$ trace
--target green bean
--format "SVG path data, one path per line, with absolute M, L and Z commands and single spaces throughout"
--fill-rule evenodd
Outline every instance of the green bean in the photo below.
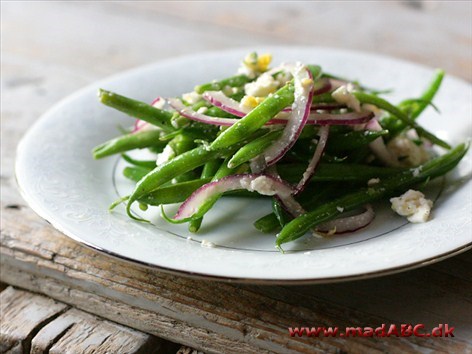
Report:
M 156 160 L 137 160 L 133 158 L 126 154 L 122 154 L 122 158 L 127 162 L 131 164 L 139 167 L 143 167 L 147 169 L 151 170 L 156 167 Z
M 282 129 L 277 131 L 270 131 L 266 134 L 250 142 L 238 150 L 229 161 L 228 164 L 229 167 L 236 167 L 254 158 L 259 155 L 267 149 L 272 143 L 276 139 L 282 134 Z
M 297 200 L 301 203 L 305 210 L 311 210 L 321 205 L 346 192 L 346 183 L 341 184 L 337 183 L 321 184 L 317 183 L 315 187 L 305 191 Z M 265 233 L 272 232 L 279 229 L 284 226 L 279 223 L 278 218 L 274 212 L 272 212 L 258 219 L 253 225 L 258 230 Z M 285 214 L 287 221 L 293 219 L 289 215 Z M 352 187 L 353 191 L 356 187 Z M 352 189 L 349 186 L 348 189 Z
M 216 173 L 221 165 L 222 161 L 218 159 L 213 159 L 215 160 L 208 161 L 204 166 L 201 174 L 201 178 L 212 178 Z
M 165 187 L 161 187 L 141 198 L 137 201 L 150 205 L 157 206 L 166 204 L 170 204 L 179 203 L 185 201 L 194 191 L 210 181 L 210 178 L 202 178 L 169 185 Z
M 331 93 L 324 93 L 322 94 L 313 96 L 312 103 L 337 103 L 337 101 L 333 98 Z
M 276 217 L 277 221 L 282 228 L 286 223 L 287 216 L 280 203 L 276 198 L 272 198 L 272 208 L 273 212 Z
M 142 179 L 145 175 L 149 173 L 151 169 L 150 169 L 143 167 L 138 166 L 130 167 L 132 166 L 128 166 L 123 169 L 123 175 L 127 178 L 135 182 L 137 182 Z
M 218 81 L 216 81 L 196 86 L 194 89 L 197 93 L 201 94 L 207 91 L 216 91 L 223 90 L 226 86 L 235 87 L 239 87 L 251 81 L 252 81 L 248 76 L 244 75 L 238 75 L 231 77 Z
M 308 64 L 307 67 L 308 69 L 311 73 L 313 80 L 315 81 L 321 78 L 323 73 L 322 74 L 322 70 L 321 66 L 317 65 Z
M 432 101 L 434 97 L 439 89 L 443 80 L 445 74 L 443 70 L 437 69 L 431 82 L 423 93 L 418 100 L 408 100 L 404 101 L 399 104 L 399 108 L 408 113 L 409 117 L 412 119 L 416 119 Z M 403 121 L 399 121 L 395 116 L 388 116 L 382 119 L 382 125 L 386 127 L 390 132 L 390 136 L 393 137 L 395 136 L 407 127 L 407 126 Z
M 448 143 L 442 140 L 424 128 L 419 125 L 401 110 L 387 101 L 381 98 L 374 95 L 369 94 L 362 92 L 353 92 L 354 96 L 362 103 L 367 103 L 372 104 L 392 114 L 398 118 L 404 123 L 408 126 L 415 129 L 419 136 L 423 137 L 429 140 L 433 143 L 446 149 L 450 149 L 451 147 Z
M 311 182 L 329 182 L 340 181 L 365 182 L 373 178 L 383 178 L 405 170 L 400 168 L 382 167 L 361 164 L 339 163 L 320 163 L 311 179 Z M 289 165 L 280 164 L 279 169 L 280 176 L 284 179 L 290 182 L 298 182 L 306 169 L 306 164 L 287 164 Z
M 284 226 L 276 240 L 276 246 L 279 247 L 283 244 L 297 239 L 302 236 L 308 231 L 319 224 L 332 219 L 340 214 L 340 210 L 349 211 L 381 198 L 393 195 L 397 192 L 408 188 L 423 181 L 437 177 L 446 173 L 456 166 L 467 151 L 469 146 L 465 144 L 461 144 L 446 154 L 436 158 L 416 168 L 409 169 L 394 175 L 385 179 L 379 183 L 367 188 L 363 188 L 357 191 L 334 200 L 296 218 Z
M 92 151 L 94 159 L 99 159 L 104 157 L 138 148 L 140 149 L 152 146 L 165 146 L 166 142 L 159 142 L 160 130 L 145 130 L 132 133 L 115 138 L 97 146 Z
M 176 136 L 167 144 L 172 148 L 176 156 L 180 155 L 194 148 L 196 144 L 195 143 L 193 138 L 185 134 L 180 134 Z
M 214 195 L 207 199 L 204 203 L 193 216 L 191 221 L 197 220 L 196 224 L 190 225 L 194 226 L 198 225 L 198 220 L 200 220 L 200 225 L 203 217 L 214 205 L 220 198 L 222 194 L 218 195 Z M 228 168 L 228 159 L 225 159 L 213 177 L 211 181 L 216 181 L 224 177 L 234 174 L 238 174 L 235 168 Z M 194 232 L 198 231 L 199 225 L 198 228 L 194 230 L 189 228 L 189 231 Z
M 159 127 L 165 131 L 170 131 L 174 130 L 170 123 L 173 113 L 156 108 L 146 103 L 131 99 L 112 92 L 101 89 L 99 89 L 99 98 L 100 102 L 108 106 L 116 109 L 133 117 L 138 118 L 151 124 Z
M 201 175 L 201 178 L 213 178 L 218 171 L 219 168 L 222 162 L 216 159 L 215 159 L 206 163 L 203 168 Z M 203 217 L 199 217 L 201 218 L 197 218 L 190 221 L 189 224 L 188 230 L 193 233 L 197 233 L 200 228 L 203 220 Z
M 273 212 L 272 212 L 260 218 L 253 223 L 254 227 L 258 230 L 264 233 L 271 233 L 278 229 L 280 229 L 280 225 L 276 216 Z
M 267 122 L 283 109 L 293 103 L 294 97 L 294 88 L 293 83 L 290 82 L 279 90 L 274 94 L 263 101 L 248 114 L 233 125 L 224 131 L 214 140 L 210 147 L 211 150 L 217 150 L 225 148 L 235 144 L 247 138 L 247 136 L 258 130 Z
M 332 152 L 336 152 L 354 150 L 366 145 L 373 141 L 379 137 L 388 135 L 388 130 L 374 131 L 367 130 L 363 131 L 352 131 L 347 133 L 334 135 L 335 134 L 330 135 L 328 144 L 327 145 L 327 151 Z
M 198 146 L 198 147 L 184 153 L 165 163 L 158 166 L 138 182 L 128 201 L 126 210 L 130 217 L 136 220 L 143 221 L 147 221 L 136 217 L 132 214 L 130 209 L 133 202 L 152 192 L 167 182 L 178 176 L 205 164 L 208 161 L 223 156 L 229 152 L 228 150 L 214 151 L 207 150 L 204 146 Z

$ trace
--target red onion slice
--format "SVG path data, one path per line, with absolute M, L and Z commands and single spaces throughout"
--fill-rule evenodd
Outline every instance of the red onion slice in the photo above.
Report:
M 353 112 L 341 114 L 321 113 L 311 113 L 308 118 L 305 124 L 308 125 L 354 125 L 367 122 L 374 117 L 373 113 L 369 111 L 363 111 L 361 112 Z M 286 124 L 288 119 L 282 118 L 277 117 L 269 121 L 267 124 Z
M 150 124 L 146 122 L 139 119 L 136 119 L 132 133 L 134 133 L 140 130 L 145 128 L 150 125 Z M 162 102 L 160 101 L 165 99 L 159 96 L 158 96 L 149 104 L 152 106 L 153 106 L 157 103 Z
M 237 122 L 239 119 L 225 118 L 221 118 L 211 117 L 201 113 L 199 113 L 191 109 L 191 107 L 185 106 L 182 101 L 176 98 L 168 99 L 170 106 L 176 110 L 181 115 L 191 120 L 207 124 L 222 126 L 230 126 Z
M 373 113 L 368 111 L 362 112 L 354 112 L 343 114 L 317 113 L 311 113 L 305 123 L 309 125 L 353 125 L 366 122 L 373 117 Z M 171 107 L 178 111 L 183 116 L 191 120 L 213 125 L 224 126 L 230 126 L 236 123 L 240 119 L 226 118 L 220 118 L 208 116 L 202 113 L 199 113 L 191 109 L 191 107 L 185 106 L 178 98 L 170 98 L 168 101 Z M 265 124 L 266 126 L 273 125 L 286 125 L 290 120 L 289 118 L 284 118 L 280 115 Z M 287 114 L 288 117 L 291 115 Z
M 292 196 L 293 189 L 286 183 L 276 178 L 261 174 L 243 174 L 241 175 L 232 175 L 213 182 L 207 183 L 192 193 L 192 194 L 180 207 L 173 219 L 175 221 L 187 221 L 191 219 L 193 215 L 197 214 L 202 205 L 212 197 L 229 191 L 245 189 L 249 191 L 254 191 L 264 195 L 272 196 L 276 195 L 281 201 L 283 205 L 288 204 L 293 208 L 293 204 L 298 204 Z M 302 208 L 299 213 L 303 212 Z
M 316 230 L 320 232 L 327 233 L 332 233 L 338 234 L 357 231 L 358 230 L 365 227 L 371 223 L 375 216 L 375 214 L 370 204 L 365 206 L 366 210 L 360 214 L 352 216 L 343 217 L 326 222 L 319 225 Z
M 202 94 L 202 98 L 217 107 L 229 113 L 239 117 L 243 117 L 251 111 L 245 107 L 241 106 L 239 102 L 226 96 L 223 92 L 219 91 L 208 91 Z
M 321 159 L 323 153 L 325 149 L 329 134 L 329 125 L 325 126 L 322 126 L 319 131 L 319 138 L 318 143 L 312 158 L 308 165 L 307 169 L 303 174 L 302 179 L 298 183 L 295 189 L 296 190 L 296 194 L 300 193 L 304 189 L 306 185 L 313 175 Z
M 263 154 L 266 162 L 269 166 L 275 163 L 284 156 L 287 151 L 291 148 L 296 141 L 308 119 L 313 95 L 313 81 L 311 72 L 304 66 L 299 64 L 291 70 L 294 80 L 295 89 L 294 96 L 294 101 L 292 105 L 292 111 L 284 129 L 282 136 L 269 146 Z M 311 80 L 311 83 L 307 84 L 308 80 Z
M 388 149 L 383 141 L 382 137 L 380 137 L 369 143 L 369 147 L 374 154 L 377 158 L 388 166 L 396 167 L 400 166 L 398 160 Z M 369 121 L 366 125 L 365 129 L 375 131 L 379 131 L 383 129 L 375 118 Z
M 331 91 L 332 87 L 332 85 L 329 79 L 325 78 L 321 78 L 314 83 L 313 94 L 314 95 L 320 95 L 327 92 Z
M 251 111 L 251 109 L 247 107 L 242 106 L 239 102 L 227 96 L 221 91 L 208 91 L 202 94 L 202 98 L 208 102 L 224 111 L 234 115 L 238 117 L 243 117 Z M 346 108 L 346 105 L 337 103 L 321 103 L 317 104 L 313 104 L 310 108 L 310 113 L 316 113 L 316 111 L 321 110 L 329 111 L 344 108 Z M 283 108 L 282 112 L 292 112 L 292 107 L 288 107 L 284 109 Z

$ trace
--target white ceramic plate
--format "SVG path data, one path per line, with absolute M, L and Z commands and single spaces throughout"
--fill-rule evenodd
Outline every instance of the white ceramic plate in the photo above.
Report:
M 98 104 L 96 90 L 101 87 L 144 101 L 151 101 L 156 95 L 175 96 L 192 90 L 195 84 L 232 75 L 240 60 L 251 49 L 240 49 L 231 51 L 206 53 L 173 59 L 123 73 L 90 86 L 59 103 L 42 117 L 25 136 L 18 147 L 16 170 L 19 185 L 25 199 L 36 212 L 65 234 L 81 243 L 110 255 L 166 271 L 209 278 L 255 282 L 326 282 L 380 275 L 423 265 L 471 248 L 472 187 L 471 182 L 471 153 L 467 155 L 457 169 L 446 178 L 431 184 L 427 195 L 436 200 L 432 220 L 423 224 L 409 224 L 389 210 L 388 202 L 378 203 L 376 220 L 367 228 L 357 233 L 320 240 L 308 237 L 287 245 L 285 254 L 278 253 L 274 247 L 274 237 L 257 233 L 251 222 L 271 209 L 267 202 L 232 198 L 219 201 L 216 208 L 206 217 L 200 236 L 190 235 L 185 226 L 170 225 L 162 221 L 155 210 L 146 214 L 156 225 L 143 224 L 129 219 L 121 206 L 110 214 L 107 207 L 120 196 L 128 193 L 133 186 L 121 177 L 122 162 L 116 157 L 93 161 L 90 151 L 94 146 L 119 134 L 116 126 L 133 124 L 129 117 Z M 357 52 L 320 48 L 277 47 L 259 48 L 259 52 L 274 53 L 274 63 L 297 60 L 320 64 L 326 71 L 354 79 L 361 79 L 365 85 L 378 88 L 393 88 L 395 93 L 388 95 L 394 102 L 419 94 L 432 77 L 433 70 L 395 59 Z M 441 116 L 429 108 L 419 121 L 453 144 L 463 141 L 472 135 L 472 89 L 467 82 L 447 77 L 435 102 L 442 112 Z M 215 248 L 200 247 L 202 238 L 215 243 Z

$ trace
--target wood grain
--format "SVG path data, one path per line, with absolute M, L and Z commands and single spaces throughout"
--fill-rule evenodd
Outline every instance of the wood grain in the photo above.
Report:
M 144 333 L 103 320 L 79 310 L 72 309 L 66 304 L 57 302 L 49 298 L 9 287 L 0 294 L 1 323 L 0 328 L 0 353 L 30 353 L 34 354 L 51 353 L 118 353 L 116 352 L 138 354 L 157 353 L 161 347 L 163 341 Z
M 91 82 L 125 69 L 162 59 L 204 50 L 217 50 L 239 46 L 258 47 L 277 44 L 317 45 L 371 51 L 446 69 L 450 73 L 472 81 L 472 2 L 418 2 L 413 6 L 400 1 L 378 2 L 220 2 L 2 2 L 1 195 L 0 280 L 36 292 L 149 334 L 175 341 L 206 352 L 258 353 L 263 352 L 297 353 L 334 352 L 362 353 L 369 352 L 472 352 L 472 319 L 464 314 L 472 314 L 472 251 L 425 268 L 382 278 L 348 283 L 310 286 L 256 286 L 209 282 L 167 275 L 109 258 L 85 248 L 66 238 L 32 212 L 19 195 L 14 178 L 14 154 L 19 139 L 37 118 L 60 99 Z M 383 339 L 341 338 L 291 338 L 286 327 L 303 326 L 377 326 L 383 323 L 424 323 L 429 329 L 442 322 L 456 326 L 455 338 L 428 339 L 411 337 Z M 42 334 L 33 344 L 49 343 L 54 334 Z M 19 351 L 28 334 L 18 332 Z M 79 343 L 64 339 L 62 343 L 68 348 Z

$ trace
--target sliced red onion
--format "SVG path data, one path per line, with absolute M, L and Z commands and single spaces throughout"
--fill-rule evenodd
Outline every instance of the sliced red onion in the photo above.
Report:
M 371 223 L 375 216 L 375 214 L 370 204 L 365 206 L 365 211 L 357 215 L 338 218 L 321 224 L 316 228 L 317 231 L 325 233 L 332 233 L 338 234 L 357 231 L 358 230 L 365 227 Z
M 273 177 L 261 174 L 244 174 L 240 175 L 232 175 L 204 185 L 195 191 L 180 207 L 173 219 L 183 221 L 191 218 L 209 198 L 229 191 L 245 189 L 252 192 L 254 191 L 264 195 L 272 196 L 276 195 L 281 201 L 283 205 L 288 204 L 292 209 L 297 203 L 292 196 L 293 189 L 283 181 Z M 300 205 L 299 213 L 304 212 Z
M 313 175 L 321 159 L 323 153 L 325 149 L 329 134 L 329 125 L 325 126 L 322 126 L 319 131 L 319 138 L 318 143 L 312 158 L 308 165 L 307 169 L 303 174 L 302 179 L 298 183 L 295 189 L 296 190 L 296 194 L 300 193 L 304 189 L 306 185 Z
M 373 117 L 373 113 L 368 111 L 362 112 L 354 112 L 343 114 L 317 113 L 317 112 L 310 114 L 305 124 L 312 125 L 353 125 L 366 122 Z M 183 116 L 191 120 L 213 125 L 224 126 L 230 126 L 239 121 L 239 119 L 227 118 L 220 118 L 208 116 L 202 113 L 199 113 L 184 105 L 179 99 L 173 98 L 167 100 L 171 106 Z M 265 126 L 274 125 L 286 125 L 290 120 L 290 114 L 286 113 L 287 118 L 280 115 L 266 123 Z
M 202 98 L 215 106 L 220 108 L 225 111 L 239 117 L 243 117 L 252 110 L 242 106 L 241 106 L 239 102 L 226 96 L 223 92 L 219 91 L 208 91 L 202 94 Z
M 312 105 L 310 109 L 310 110 L 313 114 L 314 110 L 315 112 L 319 110 L 330 111 L 339 109 L 344 108 L 346 108 L 346 105 L 338 103 L 317 103 Z
M 349 84 L 349 81 L 348 81 L 337 79 L 330 78 L 329 80 L 331 85 L 331 90 L 335 90 L 342 86 Z
M 398 160 L 388 149 L 383 141 L 382 137 L 380 137 L 369 143 L 369 147 L 376 157 L 388 166 L 396 167 L 400 166 Z M 369 121 L 366 125 L 365 129 L 375 131 L 379 131 L 383 129 L 375 118 Z
M 132 133 L 138 132 L 139 131 L 149 126 L 149 123 L 146 122 L 139 119 L 138 118 L 135 122 L 134 127 L 132 131 Z
M 327 92 L 331 91 L 332 87 L 330 80 L 327 78 L 321 78 L 314 83 L 313 94 L 314 95 L 320 95 Z
M 146 122 L 139 119 L 136 119 L 132 133 L 134 133 L 149 126 L 149 123 Z M 158 96 L 149 104 L 152 106 L 153 106 L 157 103 L 162 102 L 160 101 L 165 99 L 159 96 Z
M 222 126 L 231 126 L 239 120 L 237 119 L 225 118 L 221 118 L 211 117 L 201 113 L 199 113 L 191 109 L 191 107 L 185 106 L 182 101 L 176 98 L 170 98 L 168 100 L 171 107 L 172 107 L 183 116 L 191 120 L 201 122 L 207 124 Z
M 202 98 L 204 99 L 213 105 L 229 113 L 239 117 L 243 117 L 251 111 L 251 109 L 247 107 L 241 106 L 240 102 L 237 101 L 227 96 L 221 91 L 208 91 L 202 94 Z M 347 105 L 336 103 L 318 103 L 320 104 L 315 104 L 310 107 L 310 112 L 315 113 L 319 110 L 324 110 L 329 111 L 337 109 L 345 108 Z M 292 112 L 292 107 L 288 107 L 284 109 L 283 108 L 282 112 Z
M 374 117 L 373 113 L 369 111 L 364 111 L 360 112 L 353 112 L 341 114 L 321 113 L 311 113 L 306 121 L 306 125 L 354 125 L 367 122 Z M 282 118 L 275 118 L 268 122 L 268 124 L 286 124 L 288 119 Z
M 295 90 L 294 95 L 294 101 L 292 105 L 292 111 L 284 129 L 282 135 L 279 139 L 275 140 L 273 144 L 269 146 L 263 154 L 266 162 L 269 166 L 275 163 L 284 156 L 287 151 L 291 148 L 296 141 L 308 119 L 313 95 L 313 87 L 312 74 L 305 66 L 298 64 L 295 68 L 291 69 L 292 75 L 294 79 Z M 311 80 L 311 84 L 306 85 L 305 80 Z

